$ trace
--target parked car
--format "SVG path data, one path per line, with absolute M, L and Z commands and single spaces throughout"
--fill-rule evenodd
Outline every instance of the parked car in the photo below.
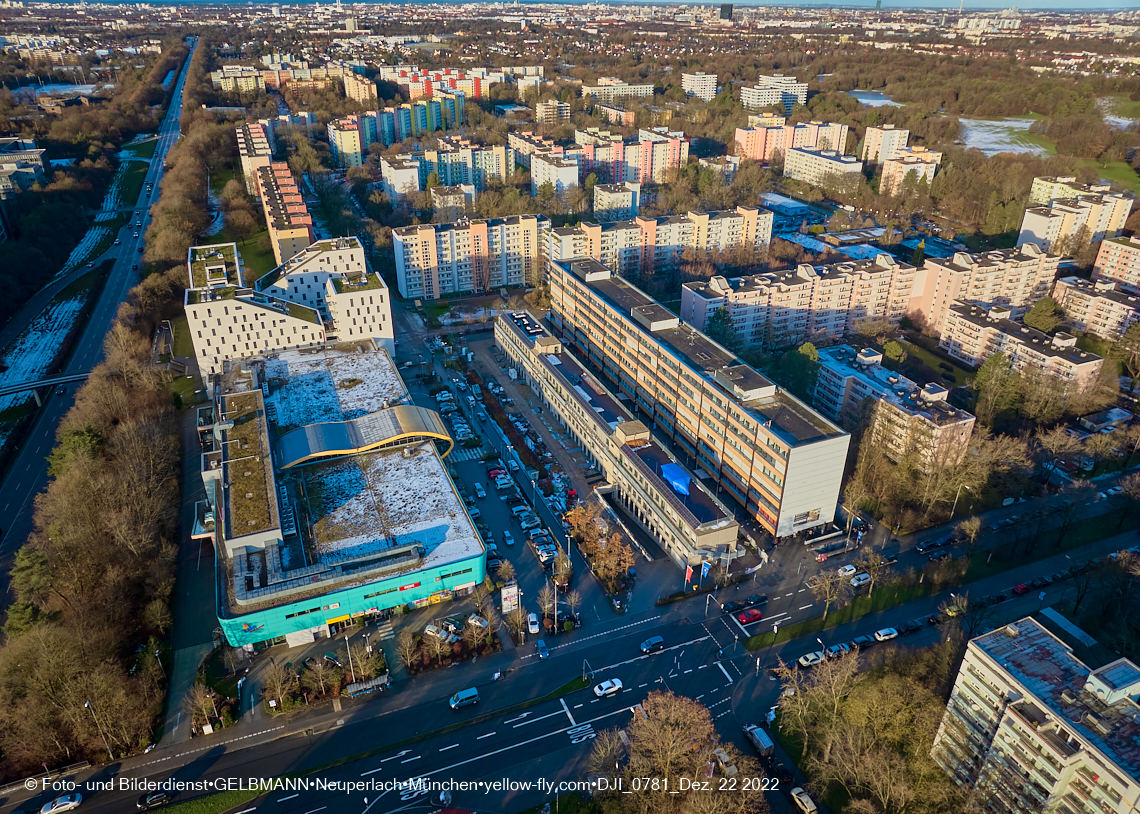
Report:
M 920 553 L 924 553 L 935 548 L 939 547 L 940 544 L 938 540 L 934 539 L 930 539 L 919 542 L 916 546 L 916 550 Z
M 508 546 L 513 546 L 515 542 L 513 536 L 509 530 L 504 530 L 503 534 L 504 544 Z
M 489 622 L 484 618 L 473 612 L 467 619 L 467 624 L 485 630 L 489 627 Z
M 540 623 L 537 614 L 532 612 L 528 617 L 528 632 L 531 634 L 536 634 L 540 633 Z
M 738 601 L 730 601 L 724 603 L 721 607 L 723 613 L 728 614 L 736 613 L 743 610 L 748 607 L 745 603 Z
M 541 525 L 541 521 L 534 515 L 528 515 L 520 519 L 520 526 L 523 531 L 527 531 L 536 528 Z
M 851 651 L 850 645 L 843 643 L 838 643 L 827 648 L 825 654 L 827 658 L 836 658 L 845 655 Z
M 806 668 L 812 667 L 820 663 L 824 660 L 824 655 L 822 651 L 814 651 L 801 656 L 797 661 L 800 666 Z
M 893 628 L 885 628 L 875 632 L 874 636 L 877 641 L 882 642 L 888 641 L 898 637 L 899 634 L 897 629 Z
M 79 793 L 72 793 L 58 797 L 42 806 L 40 810 L 40 814 L 57 814 L 60 812 L 70 811 L 79 807 L 82 801 L 82 795 Z
M 1020 583 L 1015 585 L 1012 590 L 1015 595 L 1022 595 L 1026 594 L 1030 591 L 1030 587 L 1024 583 Z
M 761 620 L 762 616 L 761 612 L 754 609 L 749 609 L 737 614 L 737 620 L 743 625 L 752 624 Z
M 478 498 L 486 498 L 486 492 L 481 483 L 476 482 L 473 487 L 474 492 Z
M 874 647 L 877 643 L 874 636 L 857 636 L 851 640 L 851 646 L 858 650 L 865 650 L 869 647 Z
M 857 589 L 868 584 L 872 581 L 870 576 L 865 573 L 859 573 L 850 580 L 850 584 Z
M 329 651 L 324 654 L 324 661 L 329 664 L 342 669 L 343 665 L 333 651 Z
M 540 639 L 535 642 L 536 653 L 540 660 L 544 660 L 549 657 L 550 653 L 546 643 Z
M 759 607 L 765 606 L 769 600 L 766 594 L 753 594 L 746 598 L 745 604 L 750 607 L 754 606 Z
M 898 626 L 899 635 L 907 635 L 922 630 L 924 627 L 924 621 L 920 619 L 915 619 Z
M 622 682 L 618 679 L 614 678 L 603 681 L 594 687 L 593 691 L 596 697 L 602 698 L 611 696 L 621 692 L 623 687 Z
M 839 567 L 838 572 L 839 576 L 847 578 L 854 576 L 856 574 L 857 570 L 854 565 L 849 564 Z
M 807 792 L 801 787 L 795 787 L 790 792 L 791 798 L 799 810 L 805 814 L 814 814 L 818 810 L 816 805 Z M 944 378 L 947 375 L 943 374 Z
M 1115 496 L 1123 493 L 1124 488 L 1120 486 L 1115 486 L 1106 490 L 1106 494 L 1110 496 Z
M 1051 584 L 1052 584 L 1053 580 L 1050 576 L 1041 576 L 1033 579 L 1029 584 L 1031 588 L 1039 589 Z
M 780 761 L 773 756 L 762 758 L 766 772 L 771 776 L 776 777 L 784 785 L 794 782 L 794 777 Z
M 939 561 L 951 559 L 952 555 L 950 551 L 936 551 L 928 556 L 928 560 L 931 562 L 939 562 Z

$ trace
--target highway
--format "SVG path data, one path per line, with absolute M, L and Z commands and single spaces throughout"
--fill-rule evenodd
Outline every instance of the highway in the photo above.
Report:
M 188 67 L 197 45 L 197 38 L 191 38 L 189 51 L 173 93 L 168 111 L 158 131 L 158 143 L 145 178 L 146 184 L 135 207 L 136 215 L 119 233 L 120 245 L 114 246 L 95 262 L 112 256 L 115 261 L 105 286 L 63 375 L 74 375 L 91 371 L 103 357 L 103 343 L 120 305 L 138 280 L 137 267 L 140 263 L 150 208 L 158 199 L 165 157 L 180 136 L 182 97 Z M 0 517 L 8 519 L 0 534 L 0 571 L 7 573 L 15 552 L 25 543 L 31 531 L 34 499 L 47 485 L 47 458 L 53 447 L 59 422 L 74 403 L 73 388 L 69 387 L 63 395 L 57 395 L 54 390 L 48 395 L 35 423 L 24 440 L 0 488 Z M 5 597 L 2 604 L 6 606 L 11 597 Z

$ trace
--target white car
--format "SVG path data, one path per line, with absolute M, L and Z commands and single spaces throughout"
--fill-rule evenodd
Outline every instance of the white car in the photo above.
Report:
M 798 660 L 799 665 L 806 668 L 814 666 L 824 661 L 824 653 L 821 651 L 814 651 L 801 656 Z
M 82 801 L 82 795 L 78 793 L 73 793 L 61 796 L 43 806 L 40 810 L 41 814 L 56 814 L 60 812 L 70 811 L 79 807 Z
M 801 787 L 797 787 L 792 789 L 790 793 L 793 801 L 797 805 L 798 809 L 806 814 L 814 814 L 818 810 L 816 805 L 805 790 Z
M 874 638 L 879 642 L 884 642 L 898 637 L 898 631 L 893 628 L 884 628 L 874 633 Z
M 850 584 L 857 589 L 871 582 L 871 577 L 865 573 L 859 573 L 850 580 Z
M 528 632 L 531 634 L 538 634 L 540 630 L 539 620 L 537 614 L 531 612 L 528 617 Z
M 486 498 L 486 492 L 482 484 L 478 482 L 474 484 L 473 490 L 478 498 Z
M 839 576 L 844 577 L 851 577 L 855 575 L 857 571 L 856 566 L 848 564 L 843 566 L 838 569 Z
M 1107 490 L 1107 494 L 1110 496 L 1115 496 L 1124 492 L 1124 488 L 1120 486 L 1114 486 Z
M 536 528 L 541 525 L 541 521 L 533 515 L 525 516 L 520 520 L 520 526 L 523 531 L 527 531 L 531 529 Z
M 514 546 L 514 540 L 513 536 L 510 531 L 505 530 L 503 533 L 503 537 L 505 545 L 510 546 Z
M 597 698 L 607 697 L 621 692 L 623 686 L 621 680 L 615 678 L 604 681 L 594 687 L 593 691 Z

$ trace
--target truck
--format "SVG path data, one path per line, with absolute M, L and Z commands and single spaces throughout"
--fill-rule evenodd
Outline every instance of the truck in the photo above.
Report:
M 760 755 L 764 757 L 771 756 L 774 751 L 774 743 L 769 735 L 761 726 L 754 724 L 748 724 L 743 727 L 744 734 Z
M 472 384 L 471 387 L 471 392 L 475 399 L 481 401 L 482 399 L 482 394 L 480 386 Z

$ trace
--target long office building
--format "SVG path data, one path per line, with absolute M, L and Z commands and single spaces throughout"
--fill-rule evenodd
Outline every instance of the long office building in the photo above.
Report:
M 605 103 L 613 102 L 618 99 L 633 97 L 638 98 L 652 98 L 654 85 L 650 83 L 638 84 L 629 84 L 621 81 L 617 81 L 610 84 L 602 84 L 594 86 L 583 85 L 580 90 L 580 94 L 583 98 L 590 97 L 594 102 Z
M 276 263 L 280 265 L 310 245 L 314 240 L 313 222 L 298 185 L 287 163 L 275 162 L 258 170 L 259 178 L 258 184 L 262 193 L 262 204 L 270 240 Z
M 766 107 L 777 106 L 784 108 L 785 114 L 790 114 L 795 104 L 807 104 L 807 83 L 797 81 L 794 77 L 782 75 L 758 76 L 755 85 L 742 87 L 741 92 L 741 101 L 746 110 L 759 110 Z
M 259 181 L 261 168 L 270 166 L 273 156 L 273 146 L 271 132 L 262 122 L 250 124 L 241 124 L 236 128 L 237 140 L 242 178 L 248 194 L 260 200 L 262 196 Z
M 1053 200 L 1049 205 L 1026 208 L 1021 225 L 1017 245 L 1034 244 L 1046 251 L 1072 255 L 1097 242 L 1118 237 L 1122 231 L 1131 211 L 1134 199 L 1118 193 L 1103 193 L 1096 195 L 1087 195 L 1072 199 Z
M 1129 814 L 1140 809 L 1140 667 L 1123 657 L 1093 667 L 1083 662 L 1072 646 L 1032 617 L 1026 617 L 970 639 L 931 752 L 934 761 L 963 789 L 985 801 L 985 810 L 1000 814 L 1091 814 Z M 1066 623 L 1071 635 L 1090 641 L 1088 635 Z
M 424 191 L 430 174 L 435 173 L 440 183 L 446 186 L 473 184 L 478 192 L 484 190 L 490 180 L 506 181 L 514 171 L 515 159 L 514 149 L 509 145 L 486 145 L 474 143 L 462 138 L 446 137 L 439 139 L 435 149 L 382 158 L 380 163 L 382 187 L 393 201 L 410 192 Z
M 501 288 L 538 284 L 544 275 L 543 262 L 546 254 L 550 221 L 543 215 L 524 215 L 505 218 L 481 219 L 454 223 L 413 225 L 392 230 L 398 289 L 402 297 L 432 300 L 448 294 L 490 292 Z
M 595 259 L 579 258 L 550 261 L 551 321 L 566 347 L 573 347 L 591 367 L 597 367 L 642 413 L 642 423 L 676 443 L 709 477 L 750 512 L 775 537 L 782 538 L 833 522 L 850 435 L 687 324 Z
M 1140 321 L 1140 295 L 1120 290 L 1115 282 L 1103 279 L 1091 280 L 1071 276 L 1056 279 L 1052 297 L 1064 311 L 1066 324 L 1074 330 L 1087 333 L 1109 341 L 1116 341 L 1134 323 Z
M 683 567 L 732 560 L 744 552 L 737 542 L 739 527 L 731 511 L 661 445 L 654 440 L 650 432 L 561 341 L 551 336 L 534 317 L 522 311 L 495 319 L 495 344 L 509 357 L 520 376 L 542 400 L 567 433 L 607 480 L 598 490 L 611 496 L 649 533 L 674 562 Z
M 812 121 L 793 125 L 761 127 L 737 128 L 735 132 L 736 153 L 740 158 L 767 162 L 772 160 L 775 154 L 785 155 L 787 150 L 794 148 L 802 148 L 845 151 L 849 128 L 846 124 Z
M 1135 294 L 1140 294 L 1140 237 L 1132 236 L 1106 240 L 1101 243 L 1091 276 L 1093 280 L 1105 280 L 1117 283 L 1122 290 Z

